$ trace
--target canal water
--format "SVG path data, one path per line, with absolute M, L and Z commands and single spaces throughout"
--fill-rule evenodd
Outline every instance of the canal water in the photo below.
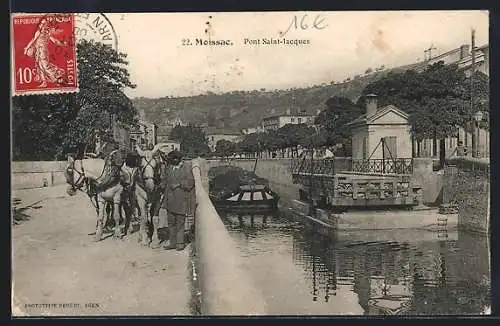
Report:
M 281 212 L 271 215 L 240 215 L 220 212 L 221 217 L 242 254 L 247 268 L 265 301 L 268 313 L 274 315 L 371 315 L 394 314 L 419 315 L 468 314 L 481 314 L 490 304 L 490 282 L 488 240 L 483 236 L 457 232 L 441 235 L 431 232 L 383 231 L 339 233 L 328 236 L 320 235 L 307 228 L 287 214 Z

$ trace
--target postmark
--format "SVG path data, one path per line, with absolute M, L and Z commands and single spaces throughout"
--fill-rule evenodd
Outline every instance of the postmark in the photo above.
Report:
M 74 33 L 75 20 L 73 14 L 67 14 L 51 13 L 47 14 L 14 14 L 11 19 L 12 33 L 12 63 L 13 95 L 24 95 L 78 92 L 77 61 L 77 54 Z
M 91 40 L 102 43 L 113 48 L 114 50 L 118 51 L 118 38 L 113 26 L 108 18 L 103 13 L 75 13 L 75 35 L 77 40 Z

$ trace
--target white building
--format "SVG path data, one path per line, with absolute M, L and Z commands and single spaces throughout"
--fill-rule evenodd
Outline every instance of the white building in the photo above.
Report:
M 275 115 L 269 116 L 264 118 L 261 123 L 261 127 L 264 131 L 268 131 L 277 130 L 284 126 L 288 124 L 303 124 L 313 125 L 316 117 L 316 115 L 312 115 L 304 113 L 292 113 L 289 108 L 285 114 Z
M 260 126 L 255 127 L 243 128 L 241 131 L 243 135 L 246 135 L 256 133 L 262 132 L 264 131 L 262 127 Z
M 171 139 L 173 140 L 166 140 L 163 142 L 158 143 L 160 150 L 166 154 L 174 150 L 176 150 L 180 151 L 180 147 L 181 145 L 179 141 L 175 140 Z
M 352 159 L 379 159 L 412 158 L 412 147 L 411 128 L 409 123 L 407 114 L 393 105 L 392 104 L 378 109 L 376 95 L 368 94 L 366 100 L 366 113 L 351 122 L 347 124 L 352 132 Z M 385 146 L 382 146 L 382 141 Z

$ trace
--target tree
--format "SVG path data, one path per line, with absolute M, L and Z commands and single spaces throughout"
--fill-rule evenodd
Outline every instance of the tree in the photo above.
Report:
M 207 143 L 205 134 L 201 128 L 191 125 L 186 126 L 182 126 L 178 125 L 172 129 L 172 130 L 168 138 L 180 140 L 180 149 L 188 156 L 202 156 L 210 153 L 210 149 Z
M 418 140 L 426 138 L 433 138 L 435 148 L 437 139 L 441 140 L 440 148 L 444 148 L 444 138 L 456 134 L 456 126 L 467 126 L 476 109 L 471 109 L 470 102 L 471 95 L 470 88 L 470 81 L 462 70 L 459 70 L 457 65 L 446 65 L 441 61 L 427 67 L 422 73 L 410 70 L 399 73 L 389 73 L 384 77 L 366 86 L 359 101 L 363 102 L 365 94 L 375 93 L 381 106 L 392 104 L 409 114 L 413 136 Z M 487 103 L 487 79 L 479 77 L 474 80 L 474 90 L 483 95 L 475 100 Z M 482 109 L 486 110 L 488 104 L 481 104 Z M 442 162 L 445 157 L 441 157 Z
M 216 153 L 224 158 L 224 157 L 228 157 L 233 154 L 236 150 L 236 144 L 230 141 L 224 139 L 220 140 L 216 143 L 216 150 L 215 148 Z
M 14 148 L 14 160 L 44 160 L 59 159 L 67 150 L 74 149 L 87 142 L 92 132 L 96 128 L 110 129 L 111 114 L 119 122 L 131 123 L 135 122 L 136 111 L 132 103 L 123 92 L 125 88 L 134 88 L 127 70 L 126 54 L 118 52 L 102 44 L 83 40 L 77 44 L 78 56 L 78 74 L 80 91 L 78 93 L 22 96 L 13 98 L 12 107 L 12 112 Z
M 356 104 L 347 98 L 335 96 L 327 100 L 325 104 L 327 108 L 320 112 L 320 114 L 316 117 L 315 124 L 320 126 L 324 139 L 324 144 L 328 146 L 335 146 L 338 144 L 342 144 L 344 151 L 343 155 L 348 157 L 351 140 L 350 129 L 345 125 L 364 113 L 364 109 L 358 104 Z
M 308 139 L 315 134 L 314 128 L 310 127 L 305 124 L 286 124 L 286 125 L 277 130 L 276 138 L 283 140 L 281 144 L 280 149 L 292 148 L 295 153 L 297 153 L 299 145 L 309 144 Z
M 246 153 L 252 154 L 261 152 L 265 148 L 264 143 L 264 133 L 253 133 L 245 136 L 243 140 L 238 143 L 238 148 L 242 151 Z

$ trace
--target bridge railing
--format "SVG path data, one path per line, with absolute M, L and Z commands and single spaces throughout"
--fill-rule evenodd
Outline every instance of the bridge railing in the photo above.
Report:
M 353 159 L 349 157 L 335 157 L 337 158 L 319 159 L 315 159 L 312 163 L 310 159 L 293 159 L 291 167 L 292 174 L 307 173 L 319 174 L 330 175 L 343 171 L 387 174 L 411 174 L 413 171 L 413 160 L 410 158 L 384 159 L 372 159 L 368 160 L 362 159 Z
M 413 170 L 413 162 L 412 158 L 398 158 L 394 159 L 372 159 L 366 160 L 360 159 L 356 159 L 352 161 L 352 171 L 355 172 L 380 173 L 383 174 L 412 174 Z
M 252 278 L 248 273 L 240 252 L 237 248 L 235 243 L 219 216 L 208 195 L 208 173 L 205 160 L 199 158 L 192 161 L 192 169 L 195 181 L 196 199 L 197 203 L 195 223 L 195 245 L 198 267 L 199 280 L 202 301 L 201 306 L 202 314 L 209 315 L 261 315 L 266 313 L 265 304 L 261 294 L 253 282 Z

